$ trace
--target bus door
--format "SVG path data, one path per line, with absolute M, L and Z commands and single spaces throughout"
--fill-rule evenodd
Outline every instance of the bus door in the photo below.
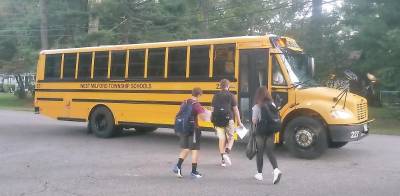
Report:
M 268 82 L 268 49 L 240 49 L 239 64 L 239 105 L 241 113 L 242 122 L 248 129 L 251 125 L 251 116 L 254 97 L 256 91 L 258 87 L 263 86 L 267 86 Z
M 271 74 L 272 76 L 271 80 L 272 86 L 272 90 L 271 94 L 274 101 L 274 102 L 280 111 L 282 112 L 288 108 L 288 103 L 289 99 L 288 92 L 289 88 L 288 87 L 288 83 L 284 74 L 283 70 L 287 70 L 286 69 L 282 69 L 281 64 L 280 64 L 278 59 L 280 54 L 277 54 L 271 53 L 270 57 L 271 61 Z

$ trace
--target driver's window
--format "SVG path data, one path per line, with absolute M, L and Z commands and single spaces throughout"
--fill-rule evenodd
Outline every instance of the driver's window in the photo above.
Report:
M 273 72 L 272 79 L 272 85 L 277 86 L 286 86 L 287 84 L 285 79 L 284 78 L 282 71 L 275 55 L 273 55 L 272 58 L 272 74 Z

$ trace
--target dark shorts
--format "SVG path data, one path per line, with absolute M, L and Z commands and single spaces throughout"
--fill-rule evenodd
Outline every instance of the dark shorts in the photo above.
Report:
M 179 136 L 180 142 L 180 146 L 182 149 L 199 150 L 200 150 L 201 132 L 200 130 L 196 130 L 192 135 L 187 136 L 181 135 Z

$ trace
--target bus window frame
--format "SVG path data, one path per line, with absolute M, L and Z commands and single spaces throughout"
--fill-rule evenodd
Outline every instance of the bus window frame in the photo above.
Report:
M 129 59 L 129 50 L 110 50 L 109 57 L 109 75 L 108 79 L 111 81 L 117 81 L 126 80 L 127 78 L 128 68 L 127 63 L 128 63 L 127 59 Z M 121 76 L 115 77 L 117 76 L 112 76 L 112 71 L 113 66 L 114 66 L 112 62 L 114 61 L 112 59 L 113 53 L 121 53 L 121 55 L 123 51 L 125 54 L 125 58 L 124 63 L 122 67 L 124 66 L 124 72 Z
M 271 88 L 278 89 L 288 89 L 290 88 L 290 84 L 292 84 L 292 81 L 291 81 L 286 68 L 281 58 L 282 53 L 270 53 L 270 59 L 271 59 L 269 67 L 271 72 L 270 71 Z M 284 79 L 286 83 L 285 85 L 274 85 L 273 82 L 273 75 L 272 70 L 273 72 L 272 58 L 276 58 L 276 60 L 279 66 L 280 70 L 282 73 Z
M 182 81 L 186 80 L 190 78 L 188 74 L 189 74 L 188 71 L 189 64 L 188 63 L 188 56 L 190 59 L 190 50 L 188 53 L 189 46 L 175 46 L 171 47 L 168 47 L 168 59 L 166 59 L 166 63 L 168 64 L 166 68 L 167 75 L 166 79 L 169 80 L 182 80 Z M 184 74 L 180 76 L 170 76 L 170 70 L 171 66 L 169 60 L 170 60 L 170 56 L 171 50 L 175 50 L 173 49 L 184 49 L 186 50 L 185 57 L 185 65 L 184 63 L 185 69 Z M 189 52 L 189 56 L 188 54 Z
M 43 76 L 43 80 L 46 81 L 57 81 L 61 80 L 62 69 L 63 67 L 62 68 L 63 60 L 63 54 L 61 53 L 56 53 L 54 54 L 45 54 L 44 57 L 44 63 Z M 58 78 L 57 76 L 53 77 L 51 77 L 47 78 L 46 73 L 46 67 L 47 67 L 46 63 L 48 55 L 58 55 L 62 58 L 60 60 L 59 71 Z
M 62 65 L 62 75 L 61 80 L 65 82 L 72 81 L 76 80 L 76 73 L 78 57 L 78 52 L 73 52 L 69 53 L 61 53 L 63 54 Z M 75 55 L 75 61 L 73 71 L 72 73 L 72 77 L 70 77 L 66 78 L 65 73 L 65 56 L 67 55 L 71 55 L 71 56 Z

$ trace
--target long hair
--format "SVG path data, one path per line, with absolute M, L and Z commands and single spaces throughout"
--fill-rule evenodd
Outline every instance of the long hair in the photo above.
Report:
M 268 87 L 262 86 L 257 89 L 256 94 L 254 99 L 254 103 L 257 104 L 263 104 L 269 102 L 273 102 L 272 98 L 267 88 Z

